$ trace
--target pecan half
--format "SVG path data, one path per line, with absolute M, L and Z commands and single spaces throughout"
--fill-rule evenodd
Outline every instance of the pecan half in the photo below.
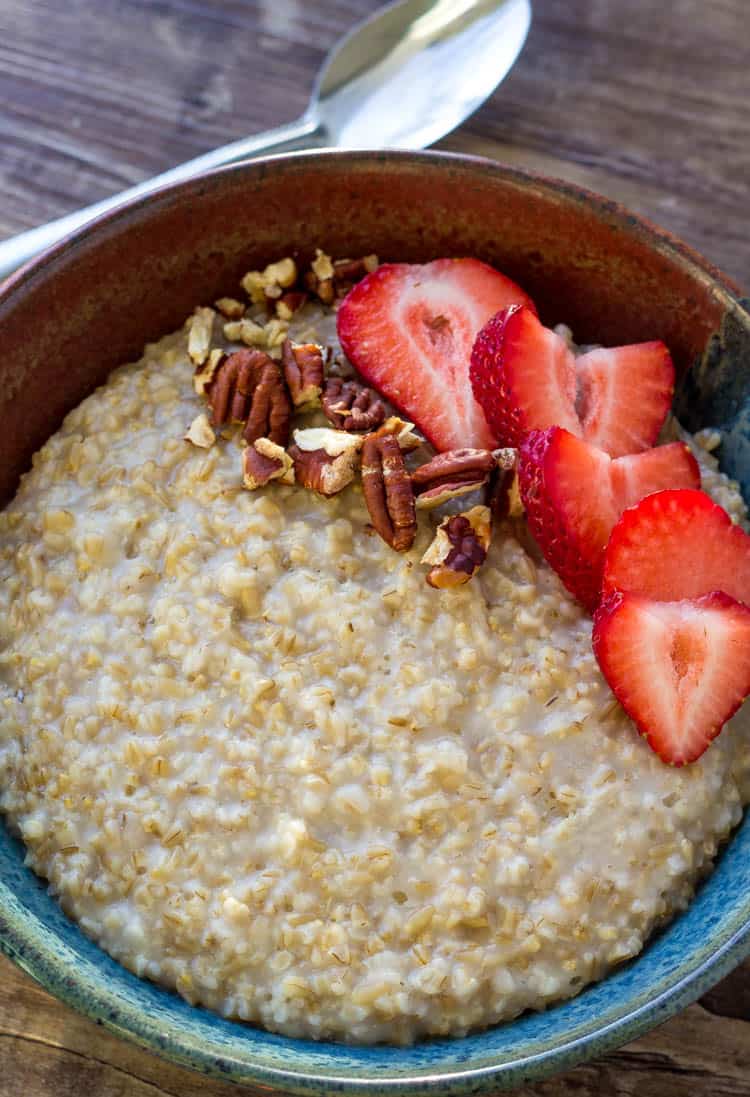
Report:
M 288 443 L 292 414 L 292 405 L 279 365 L 269 357 L 264 355 L 266 361 L 259 370 L 256 385 L 252 395 L 251 407 L 243 433 L 243 437 L 249 444 L 262 437 L 267 437 L 280 446 L 284 446 Z
M 422 563 L 432 565 L 426 579 L 431 586 L 440 589 L 451 589 L 467 583 L 485 560 L 490 541 L 490 512 L 487 506 L 477 506 L 461 514 L 446 517 L 438 528 L 434 540 L 422 558 Z
M 297 344 L 286 338 L 281 347 L 281 360 L 285 379 L 295 408 L 316 405 L 321 395 L 324 375 L 324 349 L 315 343 Z
M 360 436 L 326 428 L 312 428 L 294 431 L 294 444 L 289 447 L 289 454 L 293 459 L 296 479 L 299 484 L 327 496 L 335 494 L 351 483 L 355 476 L 364 439 Z
M 328 378 L 322 398 L 323 411 L 330 422 L 337 428 L 349 431 L 370 431 L 382 425 L 386 416 L 386 409 L 384 403 L 375 391 L 354 380 L 345 380 L 335 375 Z
M 292 409 L 291 403 L 279 366 L 265 352 L 247 349 L 235 352 L 226 359 L 218 370 L 211 391 L 211 400 L 214 426 L 219 426 L 229 422 L 245 422 L 243 437 L 249 444 L 263 436 L 284 447 L 288 440 Z
M 392 434 L 372 434 L 365 437 L 362 454 L 362 479 L 364 496 L 373 526 L 380 536 L 392 547 L 398 551 L 405 551 L 411 547 L 415 538 L 417 527 L 413 489 L 397 437 Z
M 433 459 L 416 469 L 412 474 L 412 483 L 417 494 L 417 508 L 428 509 L 435 507 L 448 500 L 479 489 L 487 482 L 496 465 L 495 457 L 490 451 L 466 448 L 439 453 Z
M 294 471 L 293 460 L 283 448 L 267 438 L 260 438 L 244 448 L 242 456 L 244 486 L 250 490 L 254 490 L 265 485 L 273 480 L 278 479 L 283 483 L 290 484 L 294 482 Z

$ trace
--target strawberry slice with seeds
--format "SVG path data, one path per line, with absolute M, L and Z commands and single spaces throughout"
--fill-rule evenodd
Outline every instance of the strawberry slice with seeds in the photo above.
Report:
M 612 459 L 603 451 L 558 426 L 544 431 L 533 431 L 525 436 L 519 451 L 519 487 L 529 526 L 545 557 L 574 596 L 592 612 L 599 601 L 605 549 L 611 532 L 623 511 L 650 493 L 669 487 L 700 487 L 700 473 L 696 460 L 685 445 L 679 442 L 654 448 L 643 453 Z
M 535 314 L 516 304 L 489 320 L 476 339 L 472 353 L 470 376 L 475 394 L 500 445 L 519 447 L 524 433 L 558 425 L 616 457 L 644 451 L 654 444 L 671 404 L 674 385 L 674 368 L 667 347 L 659 341 L 609 348 L 597 348 L 576 357 L 564 339 L 542 325 Z
M 484 263 L 473 259 L 441 259 L 425 264 L 385 264 L 359 282 L 342 302 L 336 317 L 341 348 L 362 376 L 413 421 L 439 451 L 460 448 L 493 449 L 496 440 L 472 391 L 469 375 L 471 350 L 477 333 L 492 315 L 512 304 L 523 304 L 530 315 L 536 314 L 532 301 L 515 283 Z
M 692 490 L 664 490 L 650 496 L 624 512 L 613 530 L 605 555 L 603 575 L 603 597 L 615 590 L 629 591 L 659 600 L 694 598 L 719 590 L 750 606 L 750 536 L 732 522 L 728 514 L 704 492 Z
M 490 428 L 502 446 L 518 447 L 529 430 L 560 426 L 576 435 L 582 434 L 581 425 L 575 410 L 576 388 L 575 358 L 567 344 L 559 335 L 543 326 L 536 315 L 523 307 L 515 305 L 492 317 L 478 335 L 472 351 L 470 376 L 475 396 L 484 410 Z
M 611 348 L 596 348 L 578 357 L 575 361 L 578 397 L 576 406 L 585 439 L 615 457 L 641 452 L 654 445 L 672 403 L 675 373 L 671 357 L 664 343 L 654 341 Z
M 630 592 L 615 592 L 599 606 L 594 618 L 593 648 L 604 676 L 619 701 L 653 749 L 667 763 L 678 766 L 697 760 L 750 692 L 750 608 L 721 591 L 674 601 L 659 601 Z

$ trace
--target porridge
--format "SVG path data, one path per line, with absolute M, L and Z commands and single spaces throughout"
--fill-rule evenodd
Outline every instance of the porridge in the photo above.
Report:
M 750 725 L 744 708 L 700 760 L 679 769 L 665 765 L 640 736 L 610 690 L 591 650 L 591 620 L 540 556 L 518 517 L 496 524 L 486 562 L 468 584 L 442 591 L 426 584 L 422 561 L 436 524 L 420 523 L 412 547 L 397 553 L 373 531 L 359 480 L 328 498 L 280 480 L 248 492 L 238 474 L 238 441 L 183 435 L 206 407 L 191 386 L 197 322 L 147 348 L 141 362 L 117 369 L 44 446 L 0 520 L 0 806 L 27 846 L 29 863 L 85 932 L 135 973 L 174 988 L 189 1001 L 293 1036 L 402 1043 L 430 1034 L 461 1034 L 567 997 L 641 949 L 653 928 L 684 907 L 750 798 Z M 293 317 L 291 333 L 331 344 L 336 338 L 328 310 L 308 304 Z M 696 444 L 706 488 L 739 519 L 744 513 L 739 493 Z

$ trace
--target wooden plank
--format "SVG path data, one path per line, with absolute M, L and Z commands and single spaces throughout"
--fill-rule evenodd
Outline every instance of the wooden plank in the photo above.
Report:
M 0 1097 L 79 1097 L 82 1092 L 108 1097 L 235 1097 L 236 1087 L 212 1081 L 176 1067 L 106 1033 L 101 1028 L 58 1003 L 4 958 L 0 958 L 0 977 L 6 993 L 0 998 Z M 522 1097 L 648 1097 L 744 1097 L 750 1093 L 750 967 L 747 963 L 702 1002 L 627 1047 L 555 1078 L 521 1089 Z M 735 1008 L 737 1001 L 745 1002 L 739 1017 Z

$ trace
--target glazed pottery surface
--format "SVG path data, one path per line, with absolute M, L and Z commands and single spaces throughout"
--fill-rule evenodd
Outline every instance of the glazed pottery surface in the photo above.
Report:
M 69 411 L 118 364 L 137 357 L 145 343 L 179 326 L 196 305 L 233 291 L 242 273 L 291 252 L 306 261 L 318 246 L 338 257 L 376 252 L 382 260 L 422 261 L 444 255 L 473 255 L 494 264 L 532 293 L 545 323 L 566 322 L 580 342 L 618 343 L 660 338 L 670 346 L 680 374 L 675 406 L 687 427 L 722 427 L 721 463 L 750 497 L 750 315 L 737 287 L 679 242 L 597 195 L 480 160 L 429 153 L 323 153 L 287 156 L 234 167 L 159 192 L 107 216 L 23 269 L 0 289 L 0 326 L 5 344 L 0 366 L 0 499 L 8 500 L 33 453 Z M 23 862 L 22 846 L 0 827 L 0 948 L 57 996 L 109 1028 L 181 1064 L 261 1090 L 320 1095 L 375 1090 L 396 1093 L 487 1093 L 520 1085 L 622 1044 L 676 1013 L 750 953 L 750 820 L 746 818 L 687 911 L 654 938 L 640 956 L 568 1002 L 467 1038 L 423 1042 L 411 1048 L 359 1047 L 287 1039 L 220 1018 L 130 974 L 93 944 L 65 916 Z

